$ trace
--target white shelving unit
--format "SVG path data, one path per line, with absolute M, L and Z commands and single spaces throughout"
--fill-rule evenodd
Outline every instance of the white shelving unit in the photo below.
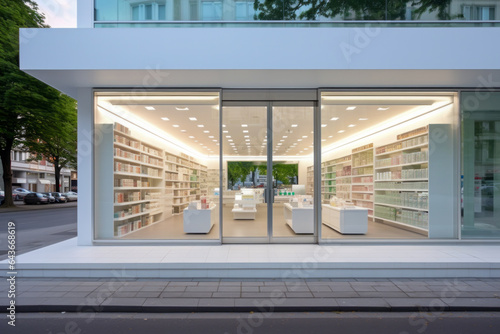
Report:
M 368 217 L 373 218 L 373 208 L 374 210 L 373 199 L 374 195 L 373 191 L 374 160 L 373 143 L 359 147 L 352 150 L 352 165 L 351 188 L 351 200 L 355 206 L 369 209 L 368 210 Z
M 182 214 L 189 203 L 196 200 L 199 200 L 201 196 L 207 192 L 206 183 L 201 181 L 206 179 L 207 170 L 205 166 L 198 163 L 191 157 L 185 154 L 177 155 L 165 151 L 165 187 L 166 191 L 169 195 L 169 202 L 172 214 Z
M 285 223 L 297 234 L 314 234 L 314 211 L 312 206 L 308 207 L 294 207 L 289 203 L 284 203 L 283 206 Z
M 232 211 L 233 215 L 233 219 L 238 220 L 242 219 L 247 220 L 255 220 L 257 211 L 256 206 L 259 201 L 256 197 L 255 192 L 251 189 L 244 189 L 240 192 L 235 194 L 234 205 Z
M 322 208 L 322 224 L 323 224 L 333 229 L 342 234 L 366 234 L 368 229 L 368 209 L 359 207 L 345 208 L 334 207 L 323 203 Z
M 306 191 L 306 194 L 312 196 L 314 193 L 314 166 L 308 166 L 307 169 Z
M 446 161 L 446 157 L 453 151 L 451 125 L 437 124 L 429 124 L 429 125 L 398 135 L 397 141 L 376 148 L 375 161 L 375 218 L 379 221 L 394 225 L 432 237 L 438 237 L 442 235 L 449 235 L 449 231 L 444 231 L 441 227 L 446 226 L 444 222 L 453 217 L 452 206 L 445 202 L 454 197 L 452 192 L 453 186 L 452 165 Z M 433 133 L 439 133 L 440 142 L 428 140 Z M 432 226 L 428 223 L 432 221 Z
M 113 221 L 113 237 L 121 237 L 156 223 L 162 219 L 164 194 L 162 185 L 163 179 L 163 153 L 162 149 L 148 144 L 133 136 L 128 128 L 118 123 L 113 123 L 113 178 L 114 182 Z

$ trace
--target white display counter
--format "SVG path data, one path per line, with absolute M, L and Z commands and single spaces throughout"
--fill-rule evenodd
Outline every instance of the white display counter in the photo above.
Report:
M 208 209 L 190 209 L 188 208 L 184 209 L 183 219 L 184 233 L 209 233 L 214 224 L 214 222 L 218 213 L 215 209 L 218 206 L 214 205 Z
M 232 211 L 233 215 L 233 219 L 238 220 L 255 220 L 257 211 L 255 207 L 251 207 L 253 208 L 233 208 Z
M 284 215 L 286 224 L 289 225 L 296 234 L 314 234 L 314 214 L 313 207 L 292 207 L 292 205 L 288 203 L 283 204 L 284 211 Z
M 334 207 L 323 203 L 322 208 L 322 224 L 323 224 L 343 234 L 366 234 L 368 229 L 368 208 L 354 207 L 346 208 Z

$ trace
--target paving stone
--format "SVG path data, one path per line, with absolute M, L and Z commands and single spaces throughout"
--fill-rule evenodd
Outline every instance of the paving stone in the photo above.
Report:
M 402 290 L 395 286 L 376 286 L 373 288 L 377 291 L 382 292 L 402 292 L 400 291 Z
M 105 301 L 100 304 L 103 306 L 142 306 L 146 300 L 146 298 L 118 298 L 112 297 L 105 300 Z
M 135 297 L 153 298 L 157 297 L 156 298 L 160 296 L 161 294 L 161 292 L 157 291 L 158 292 L 148 291 L 141 291 L 136 293 Z
M 161 292 L 166 288 L 163 286 L 145 286 L 139 291 L 144 292 Z
M 112 297 L 121 298 L 129 298 L 136 297 L 136 296 L 138 292 L 134 291 L 128 292 L 124 292 L 118 291 L 113 293 Z
M 331 292 L 325 291 L 321 291 L 323 292 L 312 292 L 312 295 L 316 298 L 332 298 L 339 297 L 334 293 L 330 291 Z
M 168 284 L 167 288 L 172 287 L 182 287 L 193 286 L 197 286 L 198 284 L 198 282 L 186 281 L 172 281 Z
M 183 292 L 181 296 L 181 297 L 186 298 L 209 298 L 213 296 L 213 292 Z
M 264 284 L 266 286 L 285 286 L 285 282 L 273 281 L 265 281 Z
M 283 285 L 284 286 L 275 285 L 277 286 L 266 286 L 260 287 L 260 291 L 263 292 L 284 292 L 288 291 L 287 287 Z
M 187 292 L 214 292 L 218 291 L 218 287 L 216 286 L 189 286 L 184 290 Z
M 314 297 L 312 293 L 310 292 L 286 292 L 285 294 L 287 298 L 310 298 Z
M 435 292 L 429 291 L 425 292 L 404 292 L 411 298 L 440 298 L 440 294 Z
M 239 287 L 241 286 L 241 282 L 239 281 L 222 281 L 219 283 L 219 287 L 237 286 Z
M 359 292 L 367 292 L 371 291 L 372 292 L 376 292 L 375 288 L 370 286 L 353 286 L 354 291 Z
M 356 291 L 350 286 L 330 286 L 330 289 L 335 292 L 345 291 L 346 292 L 351 292 Z
M 270 292 L 252 292 L 250 293 L 246 292 L 242 292 L 241 295 L 242 298 L 271 298 L 271 296 L 276 297 L 276 296 L 274 293 Z M 284 293 L 281 294 L 284 295 Z
M 73 290 L 74 287 L 72 286 L 61 285 L 63 286 L 57 286 L 50 289 L 49 291 L 60 292 L 68 292 L 72 290 Z
M 239 292 L 216 292 L 212 294 L 213 299 L 214 298 L 239 298 L 241 297 L 241 293 Z
M 305 287 L 287 287 L 287 291 L 290 292 L 310 292 L 310 290 L 307 286 Z
M 185 286 L 168 286 L 162 291 L 167 292 L 181 292 L 185 291 L 187 287 Z
M 198 305 L 200 307 L 225 307 L 234 308 L 235 304 L 235 300 L 231 298 L 232 299 L 224 298 L 211 298 L 209 299 L 200 299 Z
M 213 286 L 217 287 L 219 286 L 219 282 L 217 281 L 211 281 L 207 282 L 203 281 L 202 282 L 198 282 L 198 285 L 196 285 L 200 287 L 203 286 Z
M 71 291 L 67 293 L 62 297 L 65 298 L 84 298 L 86 297 L 91 293 L 87 292 L 77 292 Z
M 310 309 L 312 308 L 317 310 L 330 310 L 331 308 L 338 309 L 339 305 L 336 299 L 328 299 L 306 298 L 291 298 L 289 299 L 284 299 L 282 303 L 275 306 L 285 310 L 288 308 L 295 308 L 299 310 L 305 308 Z
M 159 298 L 179 298 L 183 296 L 184 292 L 164 292 L 160 294 Z
M 220 292 L 239 292 L 241 291 L 241 287 L 237 286 L 220 286 L 217 291 Z
M 312 292 L 330 292 L 332 291 L 330 287 L 326 285 L 315 285 L 313 286 L 309 285 L 309 290 Z
M 87 304 L 86 304 L 84 299 L 80 298 L 46 298 L 39 304 L 35 304 L 40 306 L 45 305 L 60 305 L 69 306 L 82 307 L 82 309 L 84 305 L 89 305 Z M 97 304 L 92 304 L 92 306 L 99 306 L 99 304 L 95 303 Z
M 386 297 L 391 298 L 409 298 L 408 295 L 403 292 L 376 292 L 367 292 L 359 291 L 357 292 L 359 296 L 359 297 L 370 298 L 377 298 L 375 297 L 382 298 Z
M 247 282 L 242 282 L 242 287 L 245 287 L 264 286 L 264 282 L 262 281 L 249 281 Z
M 194 298 L 147 298 L 145 302 L 143 303 L 143 307 L 159 306 L 180 307 L 193 307 L 194 309 L 198 306 L 200 299 Z
M 258 292 L 260 291 L 258 286 L 245 286 L 241 287 L 241 292 Z

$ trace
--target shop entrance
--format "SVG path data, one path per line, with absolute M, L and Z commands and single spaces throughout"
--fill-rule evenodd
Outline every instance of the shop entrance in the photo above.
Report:
M 312 186 L 307 187 L 315 177 L 311 166 L 314 161 L 314 117 L 316 108 L 314 102 L 285 102 L 279 101 L 239 102 L 222 102 L 222 136 L 221 141 L 223 156 L 222 160 L 223 172 L 226 177 L 223 181 L 223 229 L 222 233 L 223 243 L 313 243 L 317 241 L 317 231 L 315 216 L 315 206 Z

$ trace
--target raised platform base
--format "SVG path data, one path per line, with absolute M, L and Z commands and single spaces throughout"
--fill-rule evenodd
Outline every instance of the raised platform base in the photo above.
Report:
M 83 277 L 120 278 L 148 277 L 153 278 L 276 278 L 287 279 L 310 278 L 426 278 L 464 277 L 489 278 L 500 277 L 500 245 L 475 245 L 454 243 L 439 245 L 382 245 L 306 245 L 300 244 L 278 245 L 274 244 L 256 245 L 175 246 L 76 246 L 76 238 L 65 241 L 42 249 L 18 256 L 16 266 L 18 277 Z M 0 263 L 1 277 L 5 277 L 9 271 L 5 260 Z

